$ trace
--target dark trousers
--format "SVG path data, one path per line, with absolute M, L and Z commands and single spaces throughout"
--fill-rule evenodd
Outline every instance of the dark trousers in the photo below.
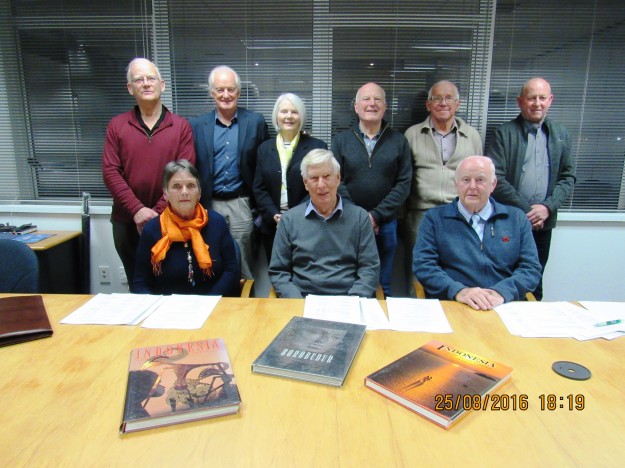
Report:
M 552 229 L 547 230 L 533 231 L 533 235 L 538 253 L 539 260 L 541 267 L 541 277 L 538 285 L 536 289 L 533 293 L 537 300 L 542 300 L 543 296 L 543 275 L 549 256 L 552 233 Z
M 132 282 L 134 277 L 136 258 L 136 253 L 140 236 L 135 223 L 127 223 L 116 221 L 111 221 L 113 228 L 113 239 L 116 250 L 122 262 L 126 275 L 130 291 L 132 291 Z
M 275 231 L 269 234 L 267 233 L 261 232 L 261 239 L 267 258 L 267 265 L 270 265 L 273 246 L 274 241 L 275 237 Z

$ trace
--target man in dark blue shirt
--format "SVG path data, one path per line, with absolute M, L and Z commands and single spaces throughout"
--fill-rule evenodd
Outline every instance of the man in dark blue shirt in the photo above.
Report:
M 256 152 L 259 145 L 269 137 L 267 125 L 261 114 L 238 107 L 238 100 L 241 90 L 241 82 L 237 72 L 226 66 L 219 66 L 212 70 L 208 79 L 209 90 L 216 105 L 214 110 L 191 120 L 197 161 L 196 166 L 200 175 L 202 188 L 201 204 L 206 208 L 211 208 L 225 217 L 234 240 L 239 244 L 241 252 L 241 270 L 242 276 L 249 279 L 253 277 L 253 256 L 252 241 L 254 224 L 252 210 L 254 204 L 252 187 L 256 165 Z

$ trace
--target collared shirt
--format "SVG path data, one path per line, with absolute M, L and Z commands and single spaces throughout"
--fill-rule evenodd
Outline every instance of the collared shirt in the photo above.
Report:
M 382 127 L 373 138 L 369 138 L 358 126 L 358 132 L 364 142 L 369 156 L 371 156 L 375 146 L 378 141 L 380 137 L 382 132 Z
M 214 183 L 214 187 L 213 191 L 218 194 L 236 192 L 243 184 L 239 169 L 238 162 L 238 139 L 239 127 L 236 113 L 229 126 L 227 126 L 220 121 L 217 114 L 213 141 L 214 149 L 214 167 L 213 171 Z
M 451 129 L 448 133 L 444 135 L 438 132 L 433 123 L 430 117 L 429 125 L 432 130 L 432 134 L 442 159 L 443 163 L 447 163 L 454 153 L 456 148 L 457 140 L 457 133 L 458 130 L 455 118 Z
M 549 173 L 548 140 L 547 135 L 542 125 L 524 121 L 525 128 L 528 133 L 527 148 L 523 164 L 519 187 L 519 193 L 527 200 L 530 205 L 540 203 L 544 201 L 547 194 L 549 179 Z
M 492 216 L 493 211 L 493 207 L 489 199 L 483 208 L 479 212 L 473 213 L 468 210 L 462 203 L 459 199 L 458 201 L 458 210 L 471 226 L 475 231 L 480 239 L 483 240 L 483 234 L 486 221 Z
M 331 214 L 327 217 L 323 216 L 317 209 L 312 202 L 312 198 L 308 203 L 307 207 L 304 214 L 307 218 L 311 212 L 314 212 L 326 222 L 327 222 L 331 219 L 338 213 L 338 216 L 342 216 L 343 208 L 342 198 L 337 193 L 338 202 L 335 208 Z
M 166 114 L 168 111 L 166 107 L 162 104 L 162 109 L 159 118 L 151 129 L 146 125 L 141 115 L 140 107 L 137 104 L 135 107 L 135 113 L 136 117 L 140 124 L 140 125 L 145 131 L 150 138 L 158 128 L 165 118 Z

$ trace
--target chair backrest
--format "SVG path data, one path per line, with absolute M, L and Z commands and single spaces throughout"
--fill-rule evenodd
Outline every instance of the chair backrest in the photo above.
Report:
M 419 298 L 426 298 L 426 294 L 423 286 L 418 280 L 414 279 L 413 281 L 413 285 L 415 292 L 416 297 Z
M 11 293 L 39 293 L 39 265 L 37 257 L 30 247 L 23 243 L 15 240 L 4 239 L 0 239 L 0 292 Z

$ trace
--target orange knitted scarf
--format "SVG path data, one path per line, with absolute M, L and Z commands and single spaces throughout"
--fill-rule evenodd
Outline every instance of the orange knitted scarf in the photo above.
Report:
M 172 242 L 187 242 L 191 240 L 192 248 L 199 265 L 204 274 L 208 276 L 212 276 L 212 260 L 209 253 L 209 248 L 202 238 L 200 231 L 208 222 L 208 216 L 206 210 L 198 203 L 195 209 L 194 217 L 188 221 L 177 216 L 168 205 L 160 216 L 160 220 L 162 237 L 151 249 L 152 254 L 151 258 L 154 274 L 158 276 L 161 272 L 161 263 L 165 258 Z

